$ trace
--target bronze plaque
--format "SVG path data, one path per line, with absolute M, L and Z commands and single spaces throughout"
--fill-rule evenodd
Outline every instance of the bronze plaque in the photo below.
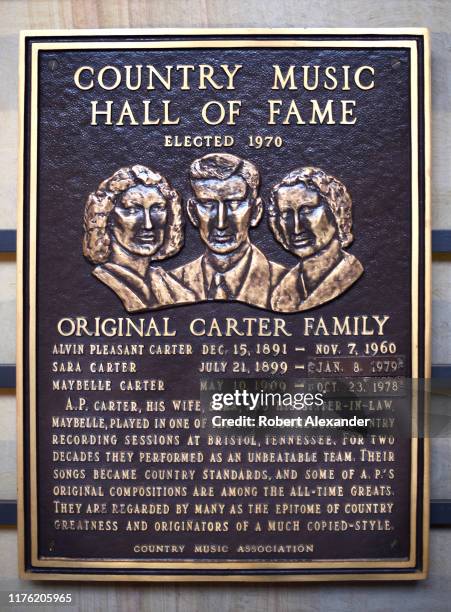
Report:
M 426 577 L 428 549 L 428 458 L 424 427 L 424 380 L 430 377 L 429 104 L 429 47 L 427 30 L 235 30 L 25 32 L 22 36 L 21 80 L 22 140 L 19 215 L 18 350 L 20 575 L 35 579 L 253 581 L 416 579 Z

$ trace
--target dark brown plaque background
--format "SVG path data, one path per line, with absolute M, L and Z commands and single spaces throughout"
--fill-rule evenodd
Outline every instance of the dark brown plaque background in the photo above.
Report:
M 230 579 L 307 578 L 317 576 L 416 578 L 424 576 L 426 548 L 422 497 L 426 492 L 423 442 L 413 447 L 410 440 L 401 440 L 397 447 L 395 509 L 392 519 L 396 533 L 314 533 L 315 554 L 306 556 L 295 555 L 210 553 L 132 554 L 134 542 L 193 544 L 212 542 L 211 534 L 163 534 L 57 531 L 53 528 L 53 477 L 51 415 L 63 415 L 67 393 L 52 391 L 52 345 L 62 342 L 106 342 L 104 338 L 61 339 L 55 325 L 62 317 L 154 317 L 157 322 L 169 316 L 179 343 L 190 342 L 196 353 L 203 341 L 220 341 L 229 346 L 241 339 L 194 338 L 187 332 L 187 322 L 196 317 L 284 317 L 293 336 L 282 340 L 288 344 L 290 368 L 295 360 L 296 330 L 305 316 L 324 317 L 377 313 L 390 315 L 389 336 L 406 360 L 405 377 L 427 378 L 428 351 L 425 275 L 425 112 L 424 33 L 303 33 L 286 31 L 280 34 L 211 32 L 206 36 L 225 43 L 213 48 L 196 48 L 196 40 L 205 45 L 206 35 L 179 31 L 175 36 L 130 33 L 25 35 L 24 40 L 24 157 L 22 229 L 24 242 L 21 280 L 24 320 L 18 388 L 23 387 L 23 444 L 19 452 L 23 468 L 22 489 L 21 569 L 29 577 L 63 577 L 70 572 L 88 578 L 104 576 L 148 579 L 162 575 L 202 580 L 212 575 Z M 81 250 L 83 206 L 89 192 L 121 166 L 143 164 L 164 174 L 186 200 L 191 194 L 187 170 L 192 160 L 216 149 L 163 147 L 163 134 L 233 134 L 236 145 L 222 150 L 253 161 L 262 173 L 261 197 L 267 203 L 270 187 L 296 166 L 317 166 L 340 178 L 352 194 L 354 243 L 347 250 L 361 261 L 365 273 L 349 291 L 316 310 L 286 316 L 238 303 L 202 303 L 128 316 L 117 297 L 91 275 L 92 269 Z M 130 92 L 121 87 L 109 92 L 98 89 L 82 92 L 74 86 L 73 75 L 77 67 L 151 63 L 161 68 L 167 64 L 243 64 L 236 91 L 180 91 Z M 307 64 L 360 66 L 367 63 L 375 68 L 377 86 L 368 93 L 353 86 L 346 92 L 271 91 L 273 63 L 285 66 Z M 330 98 L 356 100 L 357 125 L 266 125 L 266 99 L 275 98 L 304 102 L 314 96 L 322 104 Z M 141 99 L 170 99 L 183 118 L 179 126 L 90 126 L 90 99 L 109 100 L 121 105 L 126 97 L 137 110 Z M 199 397 L 199 379 L 195 372 L 200 356 L 190 358 L 142 357 L 137 378 L 163 378 L 169 381 L 164 394 L 129 392 L 112 395 L 117 399 L 162 399 Z M 207 99 L 223 100 L 242 99 L 241 115 L 236 126 L 205 126 L 199 121 L 200 109 Z M 296 260 L 276 243 L 267 227 L 267 215 L 251 233 L 251 240 L 272 260 L 291 267 Z M 161 263 L 165 270 L 180 266 L 204 252 L 197 231 L 187 221 L 184 247 L 177 256 Z M 248 134 L 279 135 L 285 140 L 282 149 L 248 147 Z M 260 536 L 252 532 L 214 534 L 214 543 L 253 544 Z M 174 43 L 175 39 L 190 43 L 186 48 L 136 48 L 135 43 L 153 41 Z M 418 187 L 419 240 L 415 242 L 412 209 Z M 418 117 L 411 117 L 413 88 L 412 75 L 418 78 Z M 268 543 L 294 542 L 292 534 L 262 535 Z M 411 449 L 418 450 L 414 460 L 418 484 L 411 497 Z M 412 327 L 418 325 L 419 354 L 411 354 Z M 318 40 L 318 46 L 302 48 L 289 45 L 292 40 Z M 302 338 L 308 356 L 313 355 L 314 337 Z M 418 262 L 418 292 L 412 285 L 412 269 Z M 84 365 L 93 360 L 88 356 L 66 357 Z M 92 399 L 105 399 L 104 392 L 83 394 Z M 268 40 L 280 45 L 285 39 L 287 47 L 267 47 Z M 178 451 L 182 448 L 190 432 L 185 429 Z M 85 367 L 79 378 L 94 378 Z M 411 172 L 416 154 L 419 161 L 417 172 Z M 244 40 L 254 42 L 245 47 L 233 46 Z M 117 48 L 103 48 L 104 43 L 117 43 Z M 414 359 L 418 359 L 418 371 L 411 371 Z M 417 507 L 411 524 L 411 502 Z M 312 537 L 303 533 L 300 541 L 310 541 Z M 134 339 L 144 344 L 155 339 Z M 148 568 L 137 562 L 154 562 Z M 262 339 L 248 338 L 249 345 Z M 206 448 L 186 447 L 193 452 Z M 413 549 L 411 535 L 417 534 Z M 116 378 L 136 378 L 128 374 Z

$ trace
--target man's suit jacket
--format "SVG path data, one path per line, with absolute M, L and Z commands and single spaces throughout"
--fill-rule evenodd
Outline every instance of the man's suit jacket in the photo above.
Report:
M 236 293 L 230 299 L 234 301 L 238 301 L 265 308 L 270 308 L 271 294 L 273 289 L 286 271 L 284 267 L 276 263 L 269 261 L 266 257 L 255 245 L 251 245 L 251 251 L 250 262 L 241 285 Z M 205 254 L 198 258 L 172 271 L 171 275 L 196 295 L 196 301 L 208 300 L 208 289 L 203 267 L 208 264 L 205 260 Z

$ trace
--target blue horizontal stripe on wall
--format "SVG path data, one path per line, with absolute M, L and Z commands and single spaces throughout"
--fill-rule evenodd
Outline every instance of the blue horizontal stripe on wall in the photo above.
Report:
M 15 388 L 16 384 L 16 370 L 15 365 L 9 364 L 0 365 L 0 388 Z M 432 365 L 432 379 L 451 379 L 451 365 L 441 364 Z
M 434 379 L 447 379 L 445 378 L 451 379 L 451 365 L 443 364 L 433 364 L 431 370 L 431 377 Z
M 15 388 L 16 384 L 16 369 L 15 365 L 0 365 L 0 388 Z
M 5 526 L 16 526 L 17 520 L 17 504 L 15 500 L 7 500 L 3 501 L 0 501 L 0 525 Z
M 432 230 L 432 253 L 451 253 L 451 230 Z
M 451 526 L 451 500 L 441 499 L 431 500 L 430 507 L 430 526 Z
M 432 230 L 432 253 L 451 253 L 451 230 Z M 16 230 L 0 230 L 0 252 L 5 253 L 14 253 L 16 250 Z
M 0 252 L 7 253 L 12 253 L 16 251 L 16 230 L 0 230 Z
M 451 500 L 431 500 L 430 507 L 430 526 L 451 526 Z M 17 520 L 17 504 L 15 500 L 7 500 L 3 501 L 0 501 L 0 526 L 16 526 Z

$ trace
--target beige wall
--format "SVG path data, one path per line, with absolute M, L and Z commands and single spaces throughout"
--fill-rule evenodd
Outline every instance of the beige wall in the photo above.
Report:
M 451 229 L 451 1 L 444 0 L 221 0 L 0 0 L 0 159 L 2 170 L 2 196 L 0 200 L 0 228 L 14 228 L 16 223 L 17 115 L 16 93 L 17 89 L 18 34 L 19 29 L 142 27 L 384 27 L 425 26 L 430 28 L 432 36 L 433 76 L 433 229 Z M 16 532 L 10 529 L 0 529 L 0 610 L 4 610 L 7 592 L 73 592 L 75 604 L 69 608 L 89 612 L 104 611 L 203 612 L 218 611 L 268 612 L 309 611 L 386 612 L 394 610 L 444 612 L 451 609 L 451 528 L 432 530 L 431 547 L 431 575 L 427 581 L 419 584 L 261 585 L 177 585 L 77 584 L 25 583 L 17 580 Z M 451 363 L 451 334 L 449 321 L 451 310 L 451 259 L 433 262 L 433 362 Z M 13 396 L 0 392 L 0 499 L 15 498 L 15 404 Z M 0 363 L 14 362 L 15 324 L 15 264 L 13 259 L 0 255 Z M 451 497 L 451 445 L 446 438 L 433 442 L 432 457 L 432 497 Z

